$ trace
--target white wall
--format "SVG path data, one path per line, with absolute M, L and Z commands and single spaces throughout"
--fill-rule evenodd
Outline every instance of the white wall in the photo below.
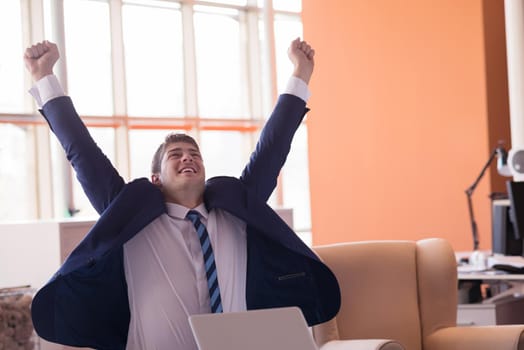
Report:
M 6 223 L 0 224 L 0 288 L 24 285 L 29 285 L 37 289 L 43 286 L 56 271 L 65 258 L 92 226 L 93 222 L 77 221 L 58 222 L 54 221 L 40 222 L 14 223 Z
M 86 234 L 94 222 L 90 221 L 46 221 L 15 223 L 0 223 L 0 288 L 28 285 L 36 289 L 42 287 L 57 270 L 65 259 L 76 245 Z M 72 348 L 40 340 L 40 350 L 64 350 Z

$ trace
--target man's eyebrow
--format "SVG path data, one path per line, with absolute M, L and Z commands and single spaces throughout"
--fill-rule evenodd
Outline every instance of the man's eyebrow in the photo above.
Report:
M 182 151 L 185 149 L 181 147 L 176 147 L 167 151 L 167 153 L 178 152 Z M 190 152 L 195 152 L 200 154 L 200 151 L 198 149 L 191 147 L 186 149 Z

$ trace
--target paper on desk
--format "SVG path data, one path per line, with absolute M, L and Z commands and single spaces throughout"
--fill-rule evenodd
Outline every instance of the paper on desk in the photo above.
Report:
M 502 265 L 510 265 L 515 267 L 520 268 L 524 267 L 524 258 L 521 256 L 513 256 L 499 255 L 496 255 L 488 257 L 488 267 L 493 267 L 491 266 L 499 264 Z
M 484 271 L 487 269 L 484 267 L 474 265 L 466 264 L 464 265 L 458 265 L 457 268 L 458 273 L 464 273 L 479 272 Z

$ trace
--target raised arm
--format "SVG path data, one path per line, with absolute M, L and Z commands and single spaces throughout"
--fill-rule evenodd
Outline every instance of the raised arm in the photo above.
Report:
M 261 199 L 266 202 L 277 184 L 277 178 L 289 152 L 293 137 L 307 111 L 306 102 L 291 90 L 279 97 L 275 108 L 263 129 L 254 151 L 251 155 L 249 163 L 245 167 L 241 177 L 242 182 L 255 193 Z M 296 39 L 291 44 L 288 50 L 288 55 L 294 66 L 292 77 L 289 82 L 299 90 L 306 90 L 314 68 L 314 50 L 304 41 Z
M 39 103 L 43 104 L 41 111 L 66 152 L 66 156 L 75 170 L 77 177 L 94 208 L 100 213 L 104 211 L 123 187 L 124 182 L 110 162 L 93 140 L 74 108 L 70 98 L 64 95 L 53 72 L 53 68 L 60 55 L 56 45 L 48 41 L 44 41 L 26 49 L 24 55 L 25 65 L 35 82 L 35 86 L 39 86 L 43 89 L 33 88 L 33 95 Z

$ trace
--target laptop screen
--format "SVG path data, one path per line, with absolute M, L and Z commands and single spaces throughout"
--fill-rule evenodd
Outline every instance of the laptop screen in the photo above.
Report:
M 295 307 L 268 309 L 229 313 L 192 315 L 188 318 L 198 346 L 200 350 L 292 350 L 317 350 L 315 343 L 299 308 Z

